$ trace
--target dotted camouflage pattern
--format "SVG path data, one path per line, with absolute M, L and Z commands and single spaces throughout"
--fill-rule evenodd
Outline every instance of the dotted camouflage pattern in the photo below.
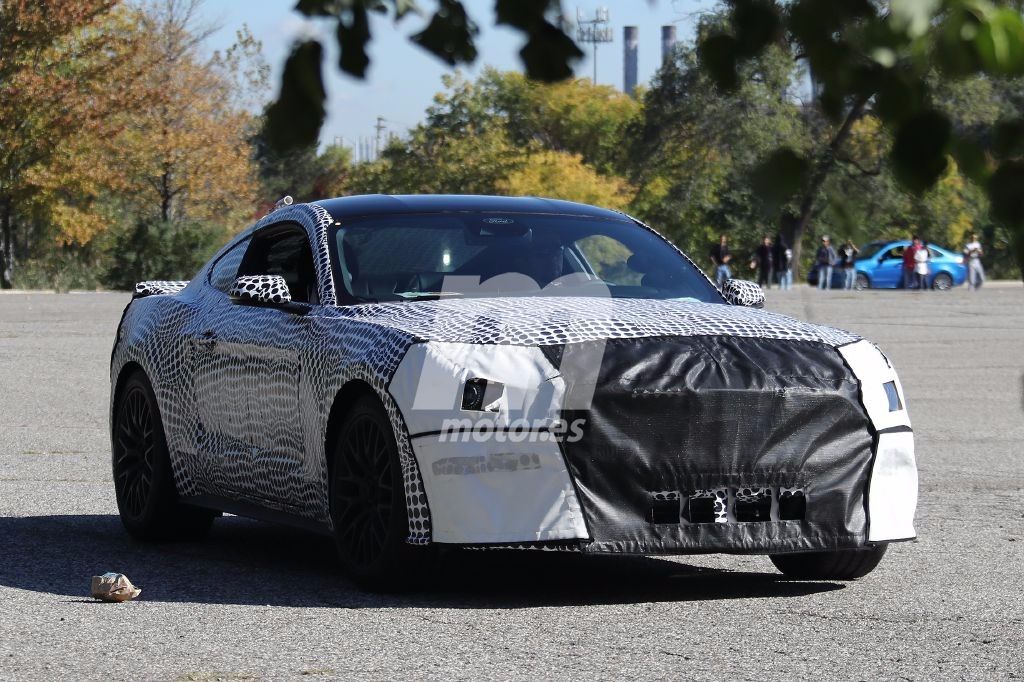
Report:
M 387 387 L 410 345 L 427 340 L 483 344 L 549 345 L 601 339 L 664 336 L 727 335 L 820 342 L 835 346 L 859 340 L 847 332 L 804 323 L 776 314 L 729 305 L 684 301 L 535 297 L 525 306 L 522 298 L 461 299 L 338 306 L 328 248 L 331 214 L 316 204 L 298 204 L 270 213 L 221 250 L 210 263 L 258 229 L 285 222 L 303 226 L 311 243 L 321 305 L 305 316 L 296 316 L 277 309 L 233 305 L 228 296 L 208 285 L 209 264 L 190 283 L 150 282 L 125 311 L 112 359 L 112 386 L 115 390 L 127 366 L 142 368 L 153 384 L 166 432 L 176 484 L 182 496 L 214 495 L 247 500 L 330 526 L 326 433 L 334 398 L 349 382 L 362 381 L 381 399 L 394 431 L 404 478 L 411 544 L 431 541 L 430 510 L 403 418 Z M 243 433 L 249 447 L 231 436 L 204 430 L 202 414 Z M 215 319 L 222 352 L 210 352 L 209 326 Z M 280 399 L 297 390 L 298 401 Z
M 245 298 L 259 304 L 280 304 L 290 302 L 291 298 L 286 282 L 283 277 L 276 275 L 257 275 L 253 276 L 239 276 L 229 291 L 229 297 L 241 299 Z
M 733 279 L 725 281 L 722 291 L 723 295 L 729 303 L 739 306 L 752 306 L 764 302 L 764 293 L 759 284 L 744 280 Z
M 155 280 L 151 281 L 138 282 L 135 287 L 134 293 L 136 297 L 143 297 L 151 295 L 156 295 L 173 294 L 179 292 L 188 285 L 189 281 L 176 281 Z

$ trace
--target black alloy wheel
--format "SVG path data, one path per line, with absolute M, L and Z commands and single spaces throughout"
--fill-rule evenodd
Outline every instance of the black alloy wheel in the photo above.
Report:
M 403 477 L 396 442 L 390 421 L 376 396 L 364 396 L 353 405 L 337 430 L 331 453 L 330 503 L 335 540 L 343 568 L 355 582 L 366 589 L 388 591 L 408 584 L 413 575 L 412 566 L 423 558 L 426 552 L 407 543 L 408 525 Z
M 115 425 L 113 449 L 113 466 L 115 483 L 122 515 L 135 519 L 142 518 L 152 497 L 157 444 L 154 422 L 155 416 L 142 386 L 138 381 L 129 385 L 122 398 Z
M 112 465 L 116 499 L 122 523 L 132 537 L 141 540 L 185 539 L 204 536 L 218 512 L 186 506 L 179 502 L 158 405 L 150 383 L 141 371 L 135 371 L 123 384 L 115 402 L 112 430 Z

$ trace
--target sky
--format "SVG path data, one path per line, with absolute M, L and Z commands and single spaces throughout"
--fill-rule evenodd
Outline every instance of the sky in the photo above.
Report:
M 396 25 L 378 16 L 372 16 L 373 42 L 368 46 L 371 63 L 366 80 L 344 76 L 337 67 L 336 50 L 330 48 L 325 63 L 328 117 L 321 135 L 321 144 L 349 143 L 358 138 L 372 138 L 377 117 L 382 116 L 389 132 L 401 133 L 420 122 L 435 93 L 442 89 L 441 76 L 451 71 L 447 65 L 407 40 L 426 25 L 429 16 L 420 17 L 409 15 Z M 608 8 L 615 41 L 598 48 L 598 82 L 622 88 L 623 50 L 623 26 L 633 25 L 639 28 L 639 83 L 646 83 L 659 67 L 661 26 L 675 23 L 680 40 L 691 40 L 699 13 L 714 6 L 713 0 L 581 0 L 576 4 L 563 0 L 563 10 L 575 17 L 576 6 L 590 17 L 600 5 Z M 220 27 L 208 40 L 209 50 L 224 49 L 234 42 L 236 31 L 244 25 L 262 43 L 264 57 L 272 69 L 271 81 L 276 91 L 282 65 L 295 39 L 312 35 L 323 37 L 328 49 L 336 44 L 327 25 L 310 21 L 293 10 L 296 0 L 204 0 L 204 21 Z M 481 25 L 477 45 L 479 55 L 475 64 L 461 69 L 471 79 L 487 65 L 506 70 L 521 70 L 518 52 L 522 45 L 519 32 L 493 25 L 493 0 L 463 0 L 468 12 Z M 587 56 L 576 65 L 577 75 L 591 77 L 593 72 L 592 53 L 587 45 Z M 427 14 L 436 6 L 432 0 L 418 0 Z

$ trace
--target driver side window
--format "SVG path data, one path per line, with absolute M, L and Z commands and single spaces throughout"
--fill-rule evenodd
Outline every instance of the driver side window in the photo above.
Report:
M 891 249 L 884 255 L 884 260 L 888 260 L 897 259 L 902 260 L 905 248 L 904 246 L 899 246 Z
M 298 227 L 271 228 L 255 235 L 239 271 L 239 275 L 280 275 L 287 283 L 292 300 L 296 302 L 315 304 L 319 302 L 317 282 L 311 251 L 305 231 Z

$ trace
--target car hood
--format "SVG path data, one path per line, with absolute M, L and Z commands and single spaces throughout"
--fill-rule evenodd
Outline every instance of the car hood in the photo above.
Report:
M 619 299 L 579 297 L 499 297 L 495 298 L 454 299 L 354 305 L 337 309 L 337 314 L 347 319 L 385 326 L 410 335 L 417 340 L 462 343 L 544 346 L 604 339 L 668 336 L 729 336 L 817 342 L 837 346 L 857 341 L 859 337 L 846 331 L 808 323 L 775 313 L 732 305 L 681 300 Z

